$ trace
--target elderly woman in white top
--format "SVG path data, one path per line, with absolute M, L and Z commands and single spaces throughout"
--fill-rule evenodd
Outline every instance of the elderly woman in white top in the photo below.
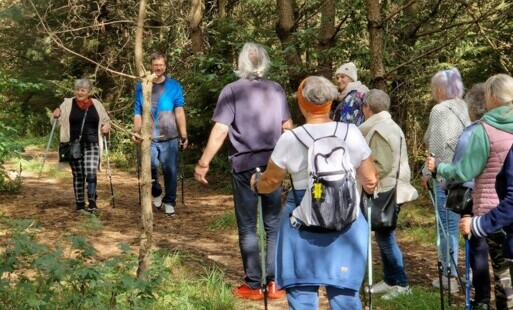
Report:
M 393 121 L 389 112 L 390 104 L 390 98 L 383 90 L 371 89 L 364 98 L 363 111 L 366 120 L 359 127 L 373 153 L 373 158 L 379 174 L 378 195 L 385 195 L 392 192 L 396 186 L 398 213 L 401 204 L 416 199 L 418 195 L 416 190 L 410 183 L 410 170 L 404 133 L 398 125 Z M 408 280 L 404 266 L 402 254 L 395 237 L 395 229 L 375 230 L 375 237 L 380 249 L 384 278 L 374 286 L 374 293 L 387 293 L 381 297 L 388 300 L 401 294 L 406 294 L 410 292 Z M 399 178 L 396 177 L 399 170 Z
M 356 219 L 342 230 L 330 232 L 315 232 L 293 226 L 289 217 L 296 206 L 296 196 L 298 203 L 305 194 L 308 173 L 307 164 L 308 150 L 291 131 L 286 131 L 279 139 L 268 163 L 267 168 L 256 184 L 254 175 L 251 181 L 252 188 L 258 193 L 268 193 L 277 189 L 288 172 L 292 175 L 294 189 L 289 192 L 286 205 L 283 211 L 276 249 L 276 280 L 279 288 L 285 288 L 290 309 L 318 309 L 318 286 L 326 286 L 329 302 L 332 309 L 361 309 L 362 305 L 358 293 L 363 280 L 367 255 L 368 235 L 368 226 L 363 216 L 358 213 Z M 324 77 L 312 76 L 305 79 L 298 88 L 299 107 L 306 120 L 302 131 L 305 142 L 308 137 L 307 132 L 312 139 L 333 135 L 347 140 L 347 153 L 365 192 L 372 193 L 377 183 L 377 174 L 370 154 L 371 152 L 360 131 L 352 124 L 342 124 L 332 121 L 329 117 L 330 106 L 337 93 L 335 87 Z M 359 196 L 355 195 L 355 205 L 359 206 Z
M 460 73 L 455 67 L 451 69 L 439 71 L 432 77 L 431 84 L 432 96 L 437 103 L 431 110 L 428 127 L 423 140 L 430 152 L 435 155 L 437 165 L 441 163 L 451 163 L 453 158 L 458 138 L 465 127 L 470 124 L 467 105 L 462 99 L 464 88 Z M 458 284 L 454 277 L 457 273 L 455 264 L 458 260 L 458 224 L 460 216 L 453 212 L 445 209 L 446 196 L 445 192 L 444 179 L 438 176 L 434 184 L 437 199 L 436 204 L 438 214 L 441 222 L 448 236 L 448 242 L 443 234 L 438 234 L 439 252 L 444 270 L 443 286 L 448 288 L 448 275 L 451 274 L 451 290 L 458 291 Z M 423 184 L 425 186 L 430 175 L 429 171 L 424 169 Z M 441 287 L 437 277 L 432 283 L 434 287 Z

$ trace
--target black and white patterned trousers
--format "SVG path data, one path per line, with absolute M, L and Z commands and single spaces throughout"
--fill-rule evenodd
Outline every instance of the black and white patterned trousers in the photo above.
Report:
M 85 202 L 85 184 L 87 181 L 87 194 L 89 202 L 96 200 L 96 190 L 97 178 L 96 176 L 99 163 L 99 158 L 100 156 L 98 143 L 84 143 L 82 146 L 82 158 L 78 160 L 69 162 L 73 176 L 73 182 L 75 198 L 77 205 L 83 205 Z

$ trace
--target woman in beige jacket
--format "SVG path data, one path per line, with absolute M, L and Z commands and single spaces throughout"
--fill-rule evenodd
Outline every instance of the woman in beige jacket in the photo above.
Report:
M 418 197 L 417 191 L 410 183 L 410 170 L 404 134 L 399 126 L 393 121 L 389 112 L 390 98 L 385 92 L 374 88 L 366 94 L 363 104 L 363 112 L 366 120 L 359 127 L 372 151 L 374 163 L 377 168 L 379 175 L 378 195 L 393 190 L 397 183 L 397 213 L 402 203 L 414 200 Z M 375 230 L 375 237 L 380 249 L 384 275 L 383 280 L 374 286 L 374 293 L 384 293 L 382 299 L 390 299 L 402 294 L 406 294 L 410 292 L 408 280 L 404 266 L 402 254 L 395 237 L 395 229 Z M 399 170 L 399 178 L 396 177 Z
M 93 212 L 97 210 L 96 197 L 97 173 L 100 161 L 103 143 L 103 139 L 102 134 L 108 133 L 110 129 L 110 119 L 105 109 L 99 100 L 92 99 L 90 95 L 92 84 L 90 80 L 84 78 L 75 81 L 75 97 L 71 98 L 65 98 L 58 108 L 55 109 L 53 113 L 54 118 L 57 118 L 61 127 L 60 132 L 60 141 L 61 143 L 79 140 L 81 148 L 81 158 L 69 161 L 73 176 L 73 182 L 76 206 L 76 210 L 85 210 L 85 190 L 87 182 L 87 195 L 89 204 L 87 211 Z

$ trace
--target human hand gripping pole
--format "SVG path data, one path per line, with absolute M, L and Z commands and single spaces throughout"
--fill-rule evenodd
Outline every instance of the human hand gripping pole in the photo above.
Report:
M 262 206 L 262 200 L 257 188 L 257 184 L 260 179 L 262 174 L 260 168 L 258 167 L 256 168 L 255 181 L 254 188 L 257 195 L 257 218 L 259 237 L 260 250 L 261 266 L 262 273 L 261 278 L 261 286 L 264 296 L 264 309 L 267 310 L 268 308 L 268 298 L 267 283 L 266 260 L 265 244 L 264 227 L 263 213 Z

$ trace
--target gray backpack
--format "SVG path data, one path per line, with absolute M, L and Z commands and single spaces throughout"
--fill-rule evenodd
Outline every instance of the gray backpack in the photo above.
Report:
M 350 160 L 346 140 L 350 124 L 347 124 L 345 137 L 342 139 L 336 135 L 340 123 L 337 122 L 335 130 L 332 135 L 321 137 L 316 139 L 302 126 L 291 131 L 294 135 L 308 150 L 308 168 L 307 190 L 299 205 L 296 199 L 296 206 L 291 215 L 291 222 L 295 227 L 305 230 L 320 232 L 340 231 L 357 218 L 359 211 L 356 204 L 357 186 L 354 168 Z M 299 130 L 304 131 L 310 138 L 308 142 L 299 138 Z

